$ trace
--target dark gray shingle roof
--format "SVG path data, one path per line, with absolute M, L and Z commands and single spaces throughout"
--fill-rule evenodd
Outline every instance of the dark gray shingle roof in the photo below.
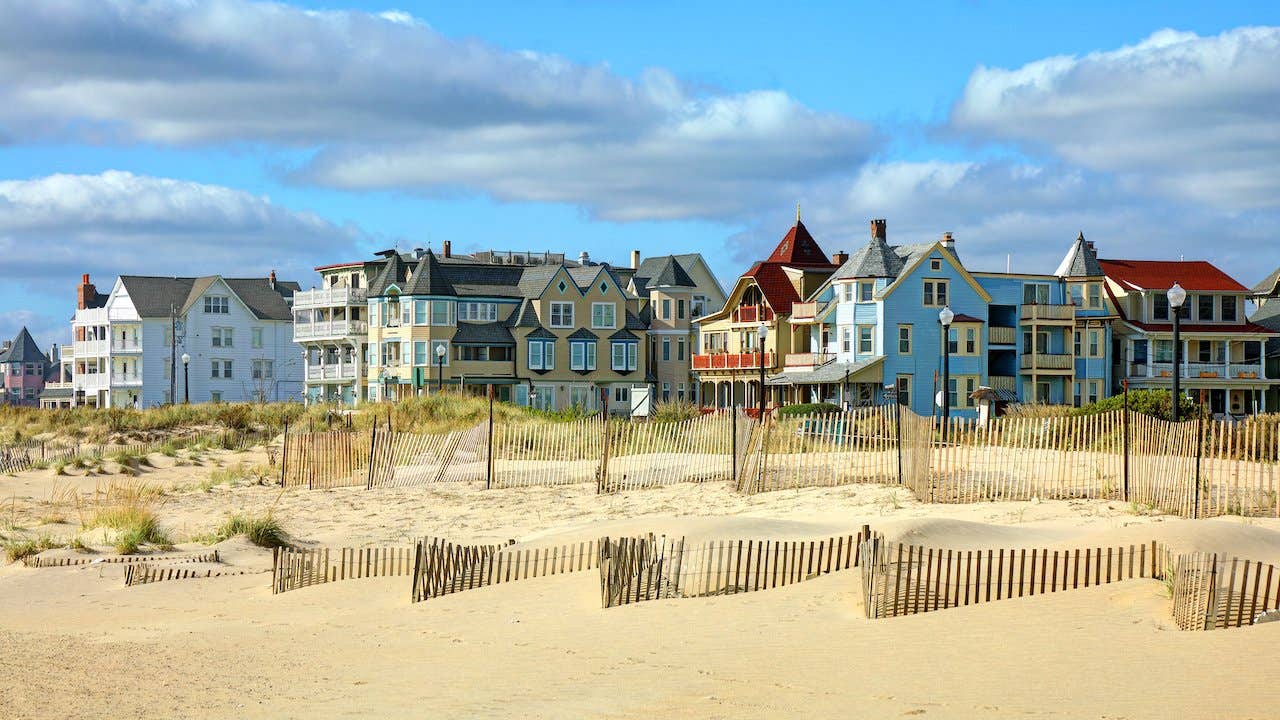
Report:
M 404 294 L 419 296 L 429 295 L 436 296 L 451 296 L 456 295 L 455 289 L 445 274 L 443 267 L 436 259 L 432 252 L 427 251 L 417 264 L 406 287 L 402 289 Z
M 453 340 L 455 344 L 513 345 L 515 340 L 508 327 L 501 323 L 494 322 L 486 323 L 477 323 L 459 322 Z
M 646 288 L 651 288 L 663 286 L 688 287 L 695 287 L 696 283 L 691 278 L 684 265 L 680 260 L 680 256 L 667 255 L 644 259 L 636 273 L 636 286 L 640 287 L 642 277 Z
M 1270 295 L 1276 291 L 1277 283 L 1280 282 L 1280 268 L 1277 268 L 1252 288 L 1251 292 L 1256 295 Z
M 208 289 L 222 279 L 230 289 L 259 319 L 286 320 L 292 319 L 287 299 L 300 289 L 298 283 L 290 281 L 277 281 L 274 290 L 267 278 L 222 278 L 218 276 L 207 276 L 196 278 L 175 278 L 125 275 L 120 277 L 139 316 L 145 318 L 168 317 L 172 308 L 182 312 L 193 308 Z
M 1092 243 L 1086 240 L 1081 231 L 1055 272 L 1056 276 L 1063 278 L 1096 277 L 1102 277 L 1104 273 L 1098 261 L 1096 252 Z
M 26 327 L 23 327 L 15 337 L 9 349 L 0 355 L 0 363 L 39 363 L 47 367 L 49 363 L 48 357 L 41 351 Z

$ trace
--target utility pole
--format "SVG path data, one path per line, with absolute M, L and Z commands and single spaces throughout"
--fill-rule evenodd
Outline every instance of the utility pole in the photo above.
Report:
M 170 338 L 171 342 L 170 353 L 170 383 L 169 404 L 176 404 L 176 365 L 177 361 L 176 354 L 176 309 L 175 305 L 171 303 L 171 327 Z

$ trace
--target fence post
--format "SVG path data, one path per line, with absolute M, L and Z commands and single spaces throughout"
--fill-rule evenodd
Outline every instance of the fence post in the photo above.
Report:
M 1217 574 L 1218 554 L 1214 553 L 1211 560 L 1210 580 L 1206 603 L 1205 614 L 1204 630 L 1212 630 L 1216 623 L 1217 610 L 1216 606 L 1217 602 Z M 1228 597 L 1231 590 L 1232 589 L 1228 588 Z
M 487 441 L 486 474 L 486 490 L 491 489 L 494 465 L 494 449 L 493 445 L 494 437 L 494 402 L 495 390 L 493 384 L 489 384 L 487 392 L 488 396 Z
M 1203 457 L 1204 427 L 1204 393 L 1203 389 L 1200 393 L 1200 402 L 1197 420 L 1197 427 L 1195 443 L 1196 448 L 1194 482 L 1194 498 L 1193 519 L 1198 519 L 1200 507 L 1202 461 Z
M 738 447 L 737 427 L 738 425 L 737 410 L 736 405 L 731 411 L 731 469 L 733 481 L 736 483 L 738 478 L 738 457 L 737 453 Z
M 602 402 L 601 407 L 602 429 L 603 434 L 602 443 L 602 456 L 597 472 L 597 495 L 603 492 L 605 478 L 607 477 L 609 456 L 610 452 L 608 416 L 608 389 L 603 387 L 600 391 Z
M 1130 466 L 1130 414 L 1129 405 L 1128 382 L 1126 378 L 1122 381 L 1123 391 L 1123 408 L 1122 423 L 1123 445 L 1123 498 L 1125 502 L 1129 502 Z
M 282 440 L 281 463 L 281 486 L 285 487 L 286 477 L 287 454 L 288 444 L 288 421 L 285 419 Z
M 900 402 L 895 394 L 894 408 L 895 408 L 895 430 L 897 445 L 897 477 L 899 485 L 903 484 L 904 477 L 903 462 L 902 432 L 901 421 L 901 407 Z
M 378 433 L 378 429 L 376 423 L 371 429 L 371 438 L 368 462 L 367 483 L 367 489 L 372 489 L 373 484 L 374 466 L 376 447 L 376 440 Z

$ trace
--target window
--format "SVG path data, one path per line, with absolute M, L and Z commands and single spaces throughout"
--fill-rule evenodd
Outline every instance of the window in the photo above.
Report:
M 927 279 L 922 282 L 924 282 L 923 305 L 926 307 L 945 307 L 948 303 L 948 280 L 940 279 Z
M 614 402 L 621 404 L 629 403 L 630 399 L 630 389 L 626 387 L 615 387 L 614 389 L 613 398 Z
M 431 344 L 429 360 L 430 364 L 438 366 L 449 366 L 450 360 L 449 345 L 449 341 L 445 340 L 432 340 Z M 443 354 L 440 353 L 443 348 Z
M 976 390 L 977 382 L 977 378 L 973 376 L 965 376 L 964 380 L 965 388 L 965 394 L 963 400 L 963 405 L 966 407 L 974 407 L 974 402 L 972 395 Z
M 611 345 L 611 367 L 614 371 L 623 372 L 636 370 L 637 366 L 637 342 L 613 342 Z
M 1079 330 L 1075 330 L 1073 334 L 1073 351 L 1075 356 L 1082 356 L 1082 332 Z
M 592 327 L 598 329 L 614 329 L 616 326 L 616 303 L 592 303 Z
M 258 359 L 253 361 L 252 366 L 252 379 L 257 380 L 268 380 L 272 379 L 274 375 L 273 370 L 273 360 Z
M 872 331 L 874 329 L 870 326 L 858 326 L 858 354 L 873 354 L 873 340 Z
M 671 342 L 669 338 L 664 338 L 661 343 L 662 349 L 662 354 L 661 356 L 663 361 L 670 361 L 671 357 Z
M 841 329 L 841 351 L 844 353 L 849 353 L 852 351 L 851 342 L 851 331 L 847 328 Z
M 1170 320 L 1170 308 L 1167 296 L 1162 292 L 1156 292 L 1153 296 L 1153 320 Z
M 450 301 L 438 300 L 430 301 L 431 325 L 436 326 L 450 326 L 454 324 L 453 311 L 454 304 Z
M 1088 299 L 1088 309 L 1098 309 L 1102 308 L 1101 283 L 1091 283 L 1087 285 Z
M 685 361 L 686 346 L 686 342 L 684 338 L 679 338 L 677 342 L 677 361 Z
M 1024 283 L 1023 288 L 1023 304 L 1048 304 L 1050 301 L 1050 285 L 1047 283 Z
M 553 328 L 569 328 L 573 327 L 574 321 L 574 305 L 570 302 L 562 302 L 554 301 L 550 303 L 550 326 Z
M 661 302 L 661 317 L 665 319 L 671 319 L 671 300 L 664 298 Z
M 947 329 L 948 345 L 948 352 L 952 354 L 959 354 L 959 329 L 953 326 Z
M 1051 402 L 1051 384 L 1048 382 L 1037 382 L 1035 388 L 1036 402 L 1046 404 Z
M 1100 334 L 1098 330 L 1088 330 L 1088 349 L 1089 357 L 1100 357 L 1100 340 L 1099 336 Z
M 854 283 L 849 283 L 842 286 L 843 294 L 843 300 L 846 302 L 852 302 L 854 295 Z
M 902 406 L 911 407 L 912 375 L 898 375 L 896 379 L 897 403 Z
M 555 409 L 555 396 L 556 394 L 554 386 L 544 385 L 535 385 L 530 395 L 530 406 L 546 411 L 550 411 Z
M 1088 401 L 1090 404 L 1098 402 L 1101 398 L 1102 380 L 1090 380 L 1088 384 L 1089 386 L 1089 390 Z
M 1154 362 L 1161 363 L 1171 363 L 1173 360 L 1173 345 L 1171 340 L 1166 340 L 1158 339 L 1154 341 Z
M 683 402 L 686 398 L 685 396 L 686 388 L 684 383 L 679 383 L 677 387 L 677 399 Z
M 216 327 L 211 329 L 211 341 L 212 347 L 233 347 L 233 328 L 218 328 Z
M 1209 295 L 1200 295 L 1197 297 L 1198 303 L 1198 317 L 1200 321 L 1213 321 L 1214 317 L 1215 296 Z
M 478 322 L 492 322 L 497 320 L 497 305 L 494 303 L 472 302 L 462 302 L 458 304 L 458 320 Z
M 942 259 L 930 259 L 930 267 L 931 271 L 940 271 L 942 268 Z
M 257 349 L 263 348 L 263 328 L 259 327 L 251 328 L 251 347 Z
M 972 355 L 977 355 L 977 329 L 972 327 L 964 327 L 965 335 L 965 354 Z
M 1038 353 L 1045 353 L 1049 352 L 1049 335 L 1047 331 L 1041 331 L 1036 333 L 1026 332 L 1023 333 L 1023 354 Z
M 1233 296 L 1226 296 L 1222 297 L 1221 316 L 1222 322 L 1236 322 L 1238 317 L 1237 314 L 1237 298 Z
M 570 363 L 570 369 L 580 371 L 592 371 L 596 369 L 597 353 L 597 344 L 592 341 L 572 341 L 570 345 L 571 352 Z
M 230 379 L 233 377 L 231 360 L 220 360 L 216 359 L 211 361 L 211 378 L 219 378 Z
M 685 319 L 685 299 L 677 299 L 677 319 L 681 320 Z
M 1084 284 L 1073 284 L 1069 287 L 1072 304 L 1082 308 L 1084 305 Z
M 669 382 L 663 382 L 662 385 L 662 399 L 665 403 L 670 400 L 671 386 Z
M 873 298 L 874 284 L 870 282 L 863 282 L 858 284 L 859 292 L 859 302 L 870 302 Z
M 424 366 L 428 364 L 427 349 L 427 345 L 426 341 L 415 341 L 413 348 L 413 364 L 416 366 Z
M 582 409 L 590 409 L 592 404 L 592 395 L 591 388 L 587 386 L 574 385 L 570 389 L 571 404 L 575 407 Z
M 211 391 L 210 396 L 211 402 L 217 403 L 222 401 L 222 393 L 219 391 Z M 168 393 L 166 389 L 166 397 Z
M 898 353 L 904 355 L 909 355 L 912 351 L 911 347 L 912 343 L 912 325 L 898 325 Z
M 1082 406 L 1082 382 L 1077 380 L 1073 384 L 1074 393 L 1073 406 L 1078 408 Z
M 554 369 L 554 341 L 546 340 L 530 340 L 528 343 L 528 367 L 532 370 L 550 370 Z
M 428 301 L 424 300 L 416 300 L 414 303 L 414 319 L 413 321 L 415 325 L 427 325 L 427 315 Z
M 203 300 L 205 314 L 229 314 L 229 301 L 227 296 L 205 296 Z
M 415 311 L 413 304 L 406 300 L 400 307 L 400 324 L 404 326 L 410 326 L 413 322 Z

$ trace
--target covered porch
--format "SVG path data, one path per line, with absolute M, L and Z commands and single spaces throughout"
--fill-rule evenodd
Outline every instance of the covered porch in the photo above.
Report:
M 884 357 L 877 357 L 860 362 L 830 362 L 811 369 L 789 369 L 766 379 L 766 387 L 773 399 L 780 404 L 832 403 L 843 408 L 872 406 L 876 404 L 883 388 L 883 367 Z

